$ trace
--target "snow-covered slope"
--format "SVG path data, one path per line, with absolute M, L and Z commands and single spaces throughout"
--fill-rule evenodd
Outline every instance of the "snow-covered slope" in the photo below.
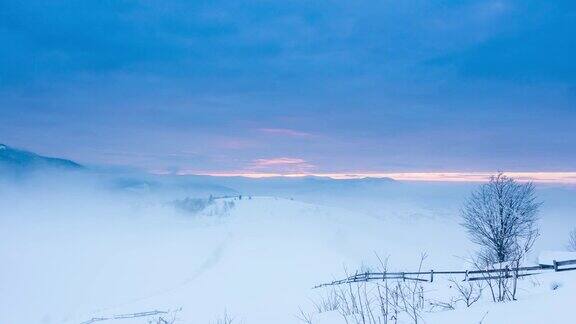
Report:
M 0 323 L 65 323 L 78 324 L 91 318 L 152 310 L 183 309 L 178 314 L 181 323 L 212 323 L 226 311 L 240 323 L 298 323 L 296 316 L 300 307 L 306 310 L 312 309 L 310 300 L 317 298 L 320 291 L 311 289 L 314 285 L 344 276 L 345 272 L 378 265 L 376 254 L 389 258 L 390 269 L 415 270 L 421 252 L 428 252 L 425 268 L 460 269 L 472 247 L 459 226 L 457 211 L 459 198 L 449 201 L 454 189 L 445 190 L 445 207 L 420 202 L 430 189 L 417 185 L 413 191 L 402 189 L 404 199 L 383 197 L 371 206 L 363 206 L 363 199 L 346 196 L 346 207 L 338 195 L 331 202 L 324 196 L 319 204 L 283 198 L 256 196 L 217 199 L 209 204 L 194 204 L 194 208 L 182 208 L 176 198 L 168 199 L 164 196 L 136 195 L 75 184 L 71 187 L 48 186 L 9 190 L 0 187 L 2 210 L 0 217 L 0 257 L 2 261 L 0 293 Z M 430 323 L 467 323 L 457 318 L 473 319 L 476 324 L 486 308 L 490 314 L 515 309 L 487 304 L 470 310 L 431 314 L 426 319 Z M 542 241 L 564 245 L 564 237 L 549 229 L 572 227 L 570 218 L 556 217 L 562 209 L 544 209 Z M 546 288 L 536 291 L 546 298 L 552 292 Z M 145 321 L 124 320 L 118 323 L 141 323 Z M 433 197 L 442 197 L 441 191 L 435 190 Z M 559 291 L 552 294 L 572 294 Z
M 69 160 L 42 156 L 34 153 L 13 148 L 3 144 L 0 144 L 0 172 L 5 174 L 18 172 L 31 171 L 36 171 L 40 169 L 46 169 L 75 170 L 80 169 L 83 167 L 75 162 Z
M 459 324 L 463 323 L 508 324 L 512 323 L 525 324 L 535 324 L 546 323 L 550 324 L 573 323 L 574 301 L 576 297 L 576 271 L 569 272 L 551 272 L 540 275 L 531 279 L 527 289 L 521 293 L 518 301 L 502 303 L 495 303 L 488 301 L 478 303 L 469 308 L 461 308 L 456 310 L 425 314 L 426 323 Z
M 432 246 L 449 246 L 453 240 L 462 241 L 461 233 L 454 231 L 440 237 L 434 234 L 450 225 L 442 220 L 422 221 L 418 224 L 403 223 L 290 200 L 268 197 L 256 197 L 231 200 L 235 205 L 224 216 L 190 214 L 174 209 L 171 205 L 152 202 L 110 201 L 110 197 L 89 198 L 68 197 L 69 201 L 59 201 L 64 197 L 41 195 L 33 204 L 43 206 L 41 211 L 14 197 L 7 218 L 3 217 L 0 230 L 3 241 L 0 252 L 4 265 L 0 271 L 3 278 L 10 278 L 7 286 L 3 284 L 0 302 L 7 311 L 0 313 L 0 323 L 77 323 L 97 315 L 183 307 L 181 316 L 191 322 L 208 323 L 226 310 L 249 323 L 294 323 L 298 306 L 307 306 L 314 285 L 344 274 L 344 266 L 352 269 L 363 263 L 374 263 L 374 252 L 392 256 L 392 260 L 406 266 L 414 265 L 421 251 L 426 248 L 436 262 L 451 263 L 453 253 L 463 253 L 462 245 L 447 253 Z M 406 235 L 411 231 L 419 231 L 420 235 Z

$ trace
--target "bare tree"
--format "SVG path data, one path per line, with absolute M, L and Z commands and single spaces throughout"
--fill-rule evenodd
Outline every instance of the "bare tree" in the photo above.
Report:
M 515 298 L 518 273 L 510 269 L 517 268 L 522 260 L 532 247 L 538 235 L 537 221 L 539 208 L 541 203 L 537 201 L 534 184 L 530 183 L 519 183 L 503 174 L 499 173 L 491 178 L 489 182 L 480 186 L 467 201 L 462 209 L 463 225 L 466 229 L 472 241 L 480 246 L 477 264 L 490 269 L 498 269 L 497 275 L 489 278 L 497 281 L 493 291 L 494 301 L 502 301 Z M 512 287 L 509 287 L 508 278 L 513 278 Z M 492 291 L 493 286 L 489 284 Z
M 569 251 L 576 252 L 576 229 L 573 229 L 570 233 L 567 248 Z

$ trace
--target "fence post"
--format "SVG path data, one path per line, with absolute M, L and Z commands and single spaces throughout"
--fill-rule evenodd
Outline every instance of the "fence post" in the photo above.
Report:
M 558 262 L 555 260 L 553 260 L 554 271 L 557 272 L 558 270 Z
M 434 278 L 434 270 L 431 270 L 430 273 L 430 282 L 433 282 Z

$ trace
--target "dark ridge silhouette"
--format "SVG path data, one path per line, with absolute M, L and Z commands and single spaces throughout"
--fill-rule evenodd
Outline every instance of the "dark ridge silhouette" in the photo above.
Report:
M 42 156 L 31 152 L 10 147 L 4 144 L 0 144 L 0 170 L 21 171 L 33 170 L 50 169 L 77 170 L 85 169 L 83 166 L 70 160 L 65 159 Z

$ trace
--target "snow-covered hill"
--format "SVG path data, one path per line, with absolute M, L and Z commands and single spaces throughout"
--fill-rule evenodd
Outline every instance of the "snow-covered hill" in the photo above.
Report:
M 457 213 L 458 199 L 452 199 L 455 189 L 451 187 L 442 192 L 436 186 L 432 199 L 444 196 L 443 206 L 426 203 L 431 190 L 419 184 L 411 189 L 398 187 L 404 198 L 382 196 L 377 205 L 363 206 L 363 199 L 350 195 L 343 201 L 339 195 L 331 201 L 324 195 L 319 198 L 320 203 L 303 202 L 286 198 L 254 196 L 215 198 L 210 203 L 201 204 L 194 200 L 168 199 L 164 196 L 142 195 L 75 184 L 71 186 L 31 187 L 0 191 L 3 209 L 0 218 L 0 257 L 2 261 L 0 293 L 0 323 L 80 323 L 94 317 L 145 311 L 182 308 L 178 315 L 182 323 L 212 323 L 226 311 L 240 323 L 298 323 L 298 309 L 311 310 L 312 302 L 323 292 L 311 289 L 314 285 L 344 276 L 344 272 L 376 267 L 378 263 L 375 254 L 389 258 L 390 269 L 408 270 L 416 268 L 421 251 L 429 253 L 426 268 L 463 268 L 462 257 L 466 257 L 472 248 L 460 227 Z M 570 228 L 572 220 L 562 215 L 557 208 L 543 210 L 543 241 L 561 247 L 566 240 L 550 228 Z M 448 319 L 465 311 L 456 311 L 449 314 L 430 314 L 429 323 L 448 323 Z M 545 297 L 552 292 L 547 287 L 539 292 Z M 571 201 L 562 200 L 566 209 L 574 206 Z M 139 321 L 122 320 L 126 323 L 143 323 Z M 477 314 L 478 310 L 464 314 Z
M 48 169 L 52 170 L 56 169 L 63 170 L 76 170 L 84 168 L 79 164 L 70 160 L 42 156 L 28 151 L 16 149 L 0 143 L 0 172 L 5 174 L 29 171 L 36 171 L 40 169 Z

